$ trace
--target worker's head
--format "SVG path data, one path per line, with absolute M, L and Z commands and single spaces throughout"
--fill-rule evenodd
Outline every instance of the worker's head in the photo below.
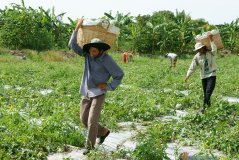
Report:
M 202 54 L 203 54 L 207 52 L 207 47 L 203 44 L 201 42 L 197 42 L 195 45 L 195 47 L 194 51 L 198 52 Z
M 102 53 L 111 48 L 110 46 L 99 39 L 97 38 L 93 38 L 90 43 L 85 44 L 83 47 L 83 51 L 88 52 L 86 53 L 90 53 L 90 56 L 94 58 L 100 56 Z

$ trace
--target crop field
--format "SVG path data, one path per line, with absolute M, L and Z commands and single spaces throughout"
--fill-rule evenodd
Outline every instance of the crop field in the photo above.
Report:
M 165 150 L 168 142 L 176 141 L 186 145 L 195 144 L 202 147 L 210 153 L 211 150 L 216 149 L 223 152 L 225 159 L 239 159 L 239 103 L 231 103 L 223 101 L 223 97 L 239 97 L 239 68 L 238 61 L 239 57 L 235 55 L 231 55 L 223 57 L 217 56 L 216 60 L 218 66 L 216 87 L 212 96 L 212 105 L 203 115 L 196 112 L 202 105 L 203 95 L 201 81 L 199 75 L 199 69 L 194 73 L 187 83 L 184 82 L 184 78 L 192 59 L 192 55 L 183 58 L 179 58 L 175 68 L 169 68 L 170 63 L 169 60 L 162 57 L 151 58 L 134 56 L 134 62 L 122 64 L 121 55 L 110 53 L 117 62 L 122 68 L 125 74 L 121 85 L 113 92 L 108 92 L 105 104 L 101 116 L 101 122 L 112 130 L 118 131 L 117 123 L 129 121 L 142 123 L 148 122 L 147 131 L 138 134 L 138 143 L 135 152 L 130 153 L 129 159 L 166 159 Z M 52 60 L 46 55 L 41 57 L 34 54 L 26 55 L 26 61 L 0 51 L 0 159 L 46 159 L 46 156 L 50 153 L 64 150 L 64 145 L 71 145 L 79 147 L 83 147 L 85 142 L 86 131 L 80 122 L 79 117 L 79 106 L 81 98 L 79 94 L 79 89 L 84 63 L 83 58 L 78 56 L 73 58 L 61 58 Z M 176 109 L 184 110 L 190 113 L 179 121 L 171 121 L 163 123 L 155 118 L 166 115 L 176 115 Z M 125 158 L 123 152 L 118 158 Z M 153 153 L 152 148 L 157 151 Z

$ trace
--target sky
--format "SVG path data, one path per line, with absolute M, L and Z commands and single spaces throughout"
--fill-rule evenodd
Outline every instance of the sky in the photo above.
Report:
M 67 16 L 74 20 L 83 16 L 86 18 L 98 18 L 104 16 L 104 12 L 108 12 L 112 11 L 114 17 L 117 11 L 124 14 L 130 13 L 131 16 L 144 15 L 152 15 L 153 12 L 157 11 L 168 10 L 174 12 L 184 10 L 188 14 L 194 19 L 203 18 L 211 24 L 220 24 L 229 23 L 239 18 L 239 0 L 25 0 L 25 5 L 33 8 L 37 8 L 41 5 L 45 10 L 50 9 L 54 6 L 55 10 L 55 14 L 66 12 L 63 20 L 68 23 Z M 14 3 L 21 4 L 21 0 L 0 0 L 0 9 L 4 9 L 5 6 L 9 6 L 10 3 Z

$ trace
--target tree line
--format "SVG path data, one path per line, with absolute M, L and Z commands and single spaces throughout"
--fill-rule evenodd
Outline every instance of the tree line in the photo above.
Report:
M 176 11 L 176 13 L 169 11 L 161 11 L 155 12 L 151 15 L 139 15 L 135 17 L 130 15 L 130 13 L 126 14 L 117 12 L 114 16 L 111 11 L 99 18 L 108 19 L 112 24 L 120 28 L 120 33 L 114 47 L 115 50 L 131 50 L 135 53 L 159 55 L 168 52 L 175 52 L 180 54 L 191 53 L 195 40 L 195 35 L 214 29 L 219 29 L 225 49 L 235 52 L 239 51 L 239 18 L 232 22 L 218 25 L 212 25 L 203 19 L 193 19 L 184 11 Z M 0 10 L 0 45 L 12 49 L 33 49 L 38 51 L 52 49 L 66 49 L 68 41 L 77 21 L 68 17 L 69 23 L 63 22 L 64 13 L 55 16 L 54 8 L 46 10 L 41 7 L 34 9 L 30 7 L 26 7 L 23 0 L 22 1 L 22 5 L 12 4 Z

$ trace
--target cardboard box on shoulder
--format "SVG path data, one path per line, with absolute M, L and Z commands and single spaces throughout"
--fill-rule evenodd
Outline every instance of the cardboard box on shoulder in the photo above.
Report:
M 77 37 L 77 41 L 80 46 L 83 47 L 83 45 L 88 43 L 94 38 L 98 38 L 110 45 L 111 45 L 115 42 L 117 37 L 120 32 L 120 29 L 117 27 L 111 24 L 110 23 L 109 21 L 101 19 L 92 19 L 88 20 L 85 20 L 83 23 L 82 28 L 79 29 Z
M 208 39 L 208 35 L 211 34 L 214 36 L 212 37 L 214 42 L 217 47 L 217 49 L 219 49 L 223 48 L 223 45 L 219 31 L 220 30 L 211 30 L 213 31 L 206 32 L 201 35 L 197 35 L 195 39 L 197 41 L 195 42 L 200 42 L 205 45 L 206 45 L 207 48 L 211 50 L 210 40 Z

